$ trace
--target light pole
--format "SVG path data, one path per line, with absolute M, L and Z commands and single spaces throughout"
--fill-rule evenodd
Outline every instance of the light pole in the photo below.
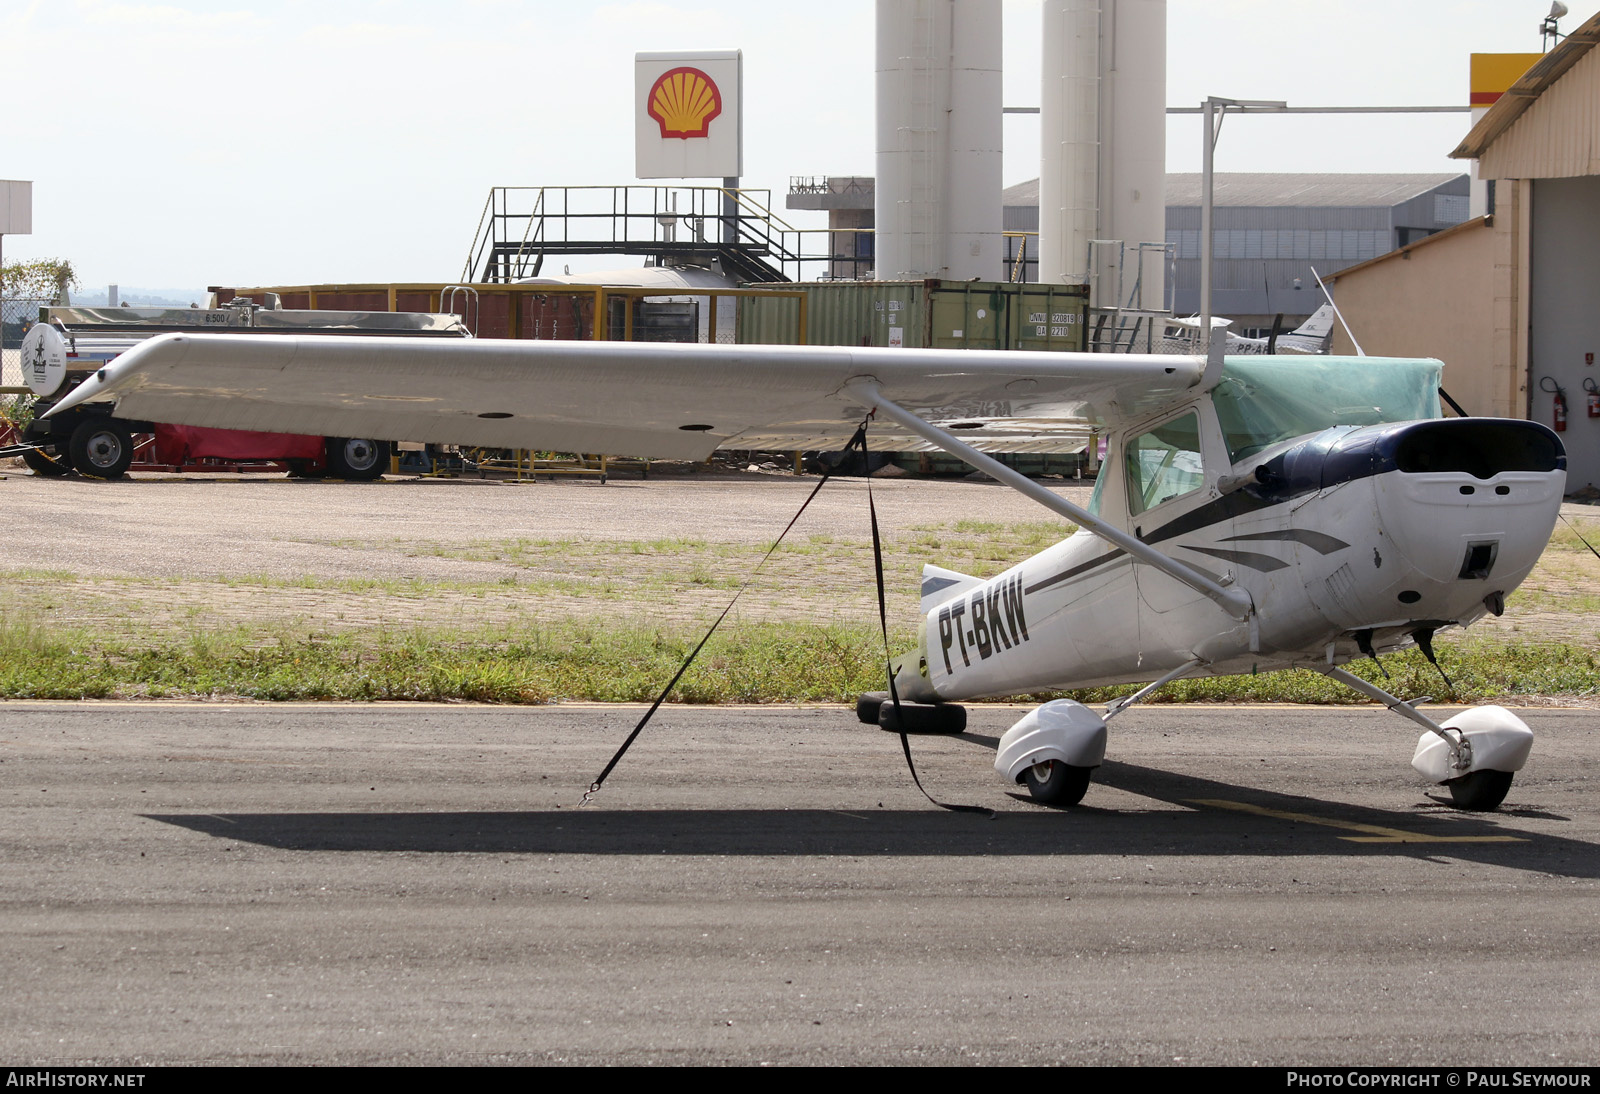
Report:
M 1213 258 L 1214 153 L 1222 122 L 1229 112 L 1241 113 L 1250 111 L 1281 112 L 1288 106 L 1285 101 L 1241 100 L 1213 97 L 1206 98 L 1201 108 L 1204 119 L 1200 243 L 1200 277 L 1201 319 L 1199 352 L 1208 353 L 1211 341 Z

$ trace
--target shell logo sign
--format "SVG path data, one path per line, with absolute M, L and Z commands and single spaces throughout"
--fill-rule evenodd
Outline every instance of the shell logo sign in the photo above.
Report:
M 648 115 L 659 123 L 661 138 L 702 138 L 707 136 L 710 122 L 722 113 L 722 96 L 717 84 L 709 75 L 694 67 L 679 67 L 662 74 L 650 89 L 647 109 Z
M 635 58 L 635 103 L 636 175 L 640 178 L 736 178 L 742 174 L 742 53 L 735 51 L 638 53 Z
M 1470 57 L 1470 105 L 1474 108 L 1486 108 L 1494 103 L 1538 61 L 1542 59 L 1543 54 L 1486 54 L 1472 53 Z

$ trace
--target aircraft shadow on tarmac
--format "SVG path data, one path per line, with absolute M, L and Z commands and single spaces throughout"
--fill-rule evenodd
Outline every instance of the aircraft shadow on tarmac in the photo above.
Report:
M 1086 805 L 1065 811 L 1040 808 L 994 815 L 948 813 L 935 809 L 787 810 L 783 809 L 609 810 L 602 801 L 588 808 L 516 812 L 416 812 L 147 814 L 147 818 L 221 838 L 293 850 L 315 851 L 625 855 L 1066 856 L 1133 854 L 1148 856 L 1401 856 L 1475 862 L 1567 877 L 1600 878 L 1600 848 L 1592 843 L 1518 830 L 1516 809 L 1488 816 L 1448 810 L 1382 810 L 1287 794 L 1109 760 L 1097 774 Z M 1093 806 L 1096 786 L 1109 787 L 1182 807 L 1115 811 Z M 1560 820 L 1531 810 L 1525 816 Z

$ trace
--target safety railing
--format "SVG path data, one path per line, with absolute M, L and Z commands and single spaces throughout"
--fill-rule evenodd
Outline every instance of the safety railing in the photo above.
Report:
M 835 246 L 836 242 L 856 244 L 867 230 L 849 230 L 849 240 L 838 240 L 845 230 L 797 228 L 771 210 L 771 191 L 724 187 L 648 186 L 529 187 L 497 186 L 487 196 L 462 272 L 463 282 L 508 283 L 540 276 L 549 257 L 566 254 L 623 254 L 653 256 L 662 261 L 721 262 L 726 272 L 741 281 L 770 282 L 867 276 L 872 267 L 871 253 L 860 254 L 858 246 Z

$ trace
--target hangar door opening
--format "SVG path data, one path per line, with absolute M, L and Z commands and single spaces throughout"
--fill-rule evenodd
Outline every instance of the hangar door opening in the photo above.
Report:
M 1568 493 L 1600 483 L 1600 418 L 1587 418 L 1585 379 L 1600 387 L 1600 217 L 1600 176 L 1534 180 L 1529 285 L 1531 419 L 1550 424 L 1552 420 L 1552 396 L 1538 389 L 1542 378 L 1551 377 L 1565 392 L 1569 410 L 1568 428 L 1561 436 L 1569 454 Z

